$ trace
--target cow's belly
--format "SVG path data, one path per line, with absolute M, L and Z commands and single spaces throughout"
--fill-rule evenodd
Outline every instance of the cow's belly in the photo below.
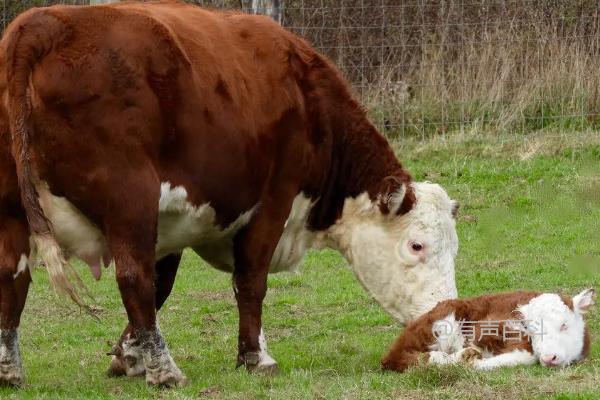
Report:
M 161 188 L 161 195 L 158 206 L 159 212 L 156 252 L 157 260 L 169 254 L 181 252 L 185 247 L 190 247 L 211 265 L 220 270 L 232 272 L 234 263 L 233 254 L 233 239 L 236 233 L 249 222 L 254 212 L 254 208 L 244 212 L 232 223 L 224 229 L 217 224 L 215 210 L 208 203 L 197 207 L 187 201 L 187 191 L 182 187 L 173 187 L 168 183 L 162 183 Z M 88 264 L 97 280 L 101 274 L 101 266 L 108 266 L 111 258 L 105 237 L 97 227 L 71 203 L 64 198 L 52 195 L 45 186 L 37 189 L 40 195 L 40 202 L 46 216 L 52 224 L 55 237 L 68 256 L 76 256 Z M 313 237 L 312 233 L 305 229 L 306 223 L 312 204 L 303 194 L 299 194 L 296 198 L 270 265 L 270 272 L 290 271 L 296 269 Z

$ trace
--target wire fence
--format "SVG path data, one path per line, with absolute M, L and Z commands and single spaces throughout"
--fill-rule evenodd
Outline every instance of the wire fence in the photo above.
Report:
M 526 132 L 551 129 L 568 132 L 600 128 L 600 9 L 596 1 L 526 0 L 279 0 L 282 25 L 306 38 L 318 49 L 335 61 L 352 83 L 355 91 L 369 110 L 374 121 L 390 137 L 443 135 L 452 131 Z M 87 4 L 89 0 L 3 0 L 2 21 L 4 27 L 18 12 L 30 7 L 54 3 Z M 252 0 L 197 0 L 192 2 L 205 7 L 251 10 Z

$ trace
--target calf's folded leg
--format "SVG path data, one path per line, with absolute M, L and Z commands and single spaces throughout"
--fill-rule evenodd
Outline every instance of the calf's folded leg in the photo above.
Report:
M 480 370 L 489 370 L 501 367 L 515 366 L 520 365 L 531 365 L 536 363 L 537 359 L 533 354 L 526 350 L 521 350 L 517 349 L 510 352 L 487 358 L 476 360 L 473 364 L 473 368 Z

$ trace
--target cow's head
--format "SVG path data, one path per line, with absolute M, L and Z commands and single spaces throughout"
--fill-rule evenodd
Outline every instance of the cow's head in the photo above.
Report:
M 329 232 L 331 245 L 338 248 L 348 260 L 360 281 L 381 306 L 397 320 L 402 323 L 415 318 L 430 310 L 440 301 L 456 297 L 454 261 L 458 248 L 458 242 L 455 226 L 454 215 L 458 206 L 438 184 L 412 182 L 412 188 L 417 199 L 411 211 L 402 215 L 395 212 L 402 204 L 406 189 L 403 184 L 391 195 L 373 202 L 366 193 L 354 199 L 346 199 L 342 216 Z M 387 212 L 382 212 L 381 201 L 386 201 Z
M 533 351 L 535 355 L 543 366 L 565 366 L 583 358 L 588 349 L 585 344 L 587 334 L 583 314 L 589 311 L 594 303 L 594 289 L 588 289 L 569 299 L 565 299 L 556 294 L 546 293 L 532 299 L 528 304 L 520 306 L 518 310 L 523 317 L 523 328 L 526 334 L 530 335 Z

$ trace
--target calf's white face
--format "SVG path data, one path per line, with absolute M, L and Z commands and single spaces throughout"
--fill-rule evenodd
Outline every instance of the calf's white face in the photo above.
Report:
M 593 305 L 594 289 L 588 289 L 573 297 L 573 308 L 569 307 L 557 294 L 545 293 L 533 299 L 527 304 L 519 307 L 518 311 L 522 314 L 527 332 L 530 336 L 534 354 L 542 365 L 549 366 L 566 366 L 584 357 L 585 324 L 583 316 Z
M 367 194 L 346 201 L 342 217 L 330 230 L 329 234 L 336 247 L 345 255 L 362 284 L 387 312 L 402 323 L 418 317 L 431 309 L 440 301 L 457 297 L 454 263 L 458 247 L 458 242 L 453 214 L 458 206 L 439 185 L 428 183 L 412 183 L 416 198 L 416 202 L 412 210 L 404 215 L 398 216 L 393 210 L 401 205 L 405 190 L 403 186 L 389 201 L 390 214 L 382 214 L 377 203 L 370 200 Z

